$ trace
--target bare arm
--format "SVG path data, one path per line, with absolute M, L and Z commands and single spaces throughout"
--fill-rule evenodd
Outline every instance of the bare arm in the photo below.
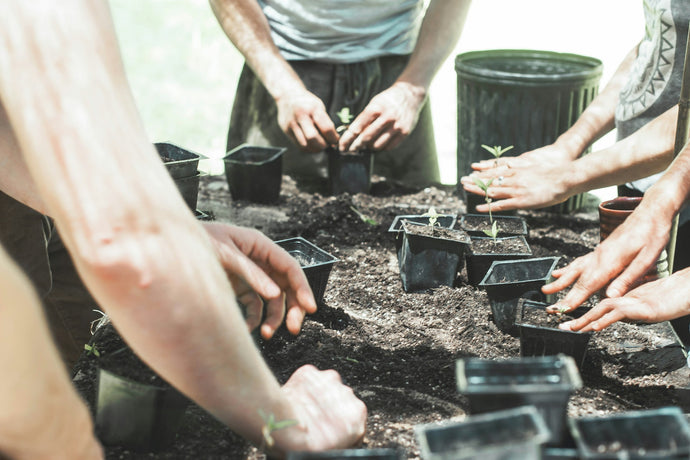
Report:
M 2 371 L 0 386 L 0 456 L 5 455 L 16 460 L 66 459 L 86 460 L 103 458 L 101 449 L 93 434 L 93 428 L 88 410 L 73 388 L 54 345 L 42 314 L 40 302 L 28 280 L 0 246 L 0 367 Z
M 269 25 L 256 0 L 210 0 L 210 4 L 223 30 L 243 56 L 248 64 L 275 100 L 278 108 L 278 122 L 281 128 L 296 144 L 306 151 L 315 152 L 321 151 L 328 145 L 337 143 L 338 135 L 322 101 L 312 93 L 308 91 L 299 77 L 288 63 L 281 55 L 271 37 Z
M 375 96 L 360 115 L 354 120 L 339 142 L 340 150 L 356 150 L 366 145 L 376 150 L 394 148 L 410 133 L 417 123 L 418 117 L 432 81 L 442 64 L 453 50 L 462 32 L 470 5 L 472 0 L 431 0 L 422 23 L 416 45 L 407 65 L 392 87 Z
M 314 431 L 314 416 L 295 406 L 297 398 L 288 396 L 289 391 L 281 389 L 260 356 L 247 333 L 231 287 L 206 232 L 187 209 L 143 129 L 123 71 L 107 4 L 85 0 L 70 0 L 57 4 L 47 0 L 30 2 L 4 1 L 0 26 L 0 82 L 0 94 L 27 165 L 45 205 L 56 222 L 85 284 L 136 352 L 170 382 L 240 434 L 258 443 L 263 423 L 258 411 L 274 414 L 277 420 L 296 419 L 302 423 L 287 430 L 277 446 L 310 448 L 342 445 L 353 441 L 363 431 L 363 406 L 346 387 L 332 385 L 344 405 L 347 430 L 327 440 Z

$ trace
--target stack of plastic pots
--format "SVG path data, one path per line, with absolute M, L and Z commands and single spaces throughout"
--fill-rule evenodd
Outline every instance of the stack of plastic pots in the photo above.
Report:
M 200 179 L 201 174 L 198 170 L 199 161 L 205 157 L 172 144 L 163 142 L 153 144 L 187 205 L 192 211 L 196 211 Z

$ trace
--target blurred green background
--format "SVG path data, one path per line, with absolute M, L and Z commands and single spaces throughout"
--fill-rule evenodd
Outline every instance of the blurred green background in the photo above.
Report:
M 207 0 L 109 0 L 128 77 L 151 142 L 167 141 L 217 160 L 225 154 L 225 140 L 236 82 L 244 60 L 223 33 L 212 12 Z M 625 54 L 643 37 L 642 1 L 620 0 L 580 0 L 573 2 L 546 0 L 474 0 L 470 10 L 468 20 L 456 49 L 442 67 L 432 85 L 430 92 L 443 183 L 456 183 L 456 77 L 453 60 L 458 53 L 482 49 L 507 48 L 539 49 L 582 54 L 597 57 L 605 63 L 602 85 L 606 83 Z M 200 168 L 213 173 L 222 173 L 222 161 L 205 161 Z M 597 142 L 600 148 L 612 142 L 614 137 L 610 135 Z

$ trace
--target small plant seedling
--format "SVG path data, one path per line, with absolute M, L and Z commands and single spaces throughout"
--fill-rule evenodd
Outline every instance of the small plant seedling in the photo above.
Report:
M 441 227 L 440 226 L 440 224 L 437 220 L 439 216 L 434 207 L 430 207 L 428 211 L 421 216 L 424 216 L 429 218 L 429 220 L 428 225 L 432 227 L 437 226 Z
M 495 241 L 497 237 L 498 233 L 497 221 L 492 221 L 492 225 L 490 230 L 483 230 L 484 233 Z
M 95 344 L 94 346 L 88 345 L 90 344 L 85 344 L 84 347 L 85 350 L 87 355 L 93 355 L 98 358 L 100 357 L 100 351 L 96 348 Z
M 363 222 L 372 226 L 375 226 L 379 224 L 376 220 L 365 215 L 363 213 L 353 206 L 350 206 L 350 209 L 354 211 Z
M 483 148 L 493 155 L 495 159 L 497 159 L 501 157 L 504 153 L 512 149 L 513 147 L 512 145 L 505 148 L 503 148 L 500 146 L 490 146 L 482 144 L 481 147 Z
M 262 444 L 271 449 L 275 443 L 275 441 L 271 435 L 276 431 L 296 425 L 298 421 L 289 419 L 288 420 L 276 421 L 275 416 L 273 413 L 267 415 L 259 408 L 259 414 L 265 423 L 262 427 L 262 438 L 263 436 Z
M 494 179 L 490 179 L 485 182 L 481 179 L 476 177 L 472 177 L 474 182 L 485 194 L 485 201 L 489 206 L 489 212 L 490 222 L 494 223 L 491 210 L 491 205 L 492 199 L 488 195 L 489 191 L 489 187 L 492 183 Z
M 349 107 L 343 107 L 340 111 L 336 112 L 341 124 L 336 128 L 337 134 L 342 134 L 348 128 L 350 123 L 354 117 L 354 116 L 350 111 Z

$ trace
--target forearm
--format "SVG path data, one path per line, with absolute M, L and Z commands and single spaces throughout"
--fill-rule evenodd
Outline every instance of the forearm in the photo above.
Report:
M 572 167 L 565 175 L 568 182 L 567 186 L 574 194 L 587 192 L 594 189 L 617 185 L 649 176 L 662 171 L 668 167 L 673 157 L 673 153 L 677 114 L 677 106 L 675 106 L 630 136 L 616 143 L 611 147 L 591 153 L 578 159 L 572 163 Z
M 690 196 L 690 143 L 686 145 L 659 179 L 656 183 L 645 192 L 645 197 L 640 206 L 649 207 L 651 212 L 656 212 L 660 219 L 671 219 L 679 212 Z
M 0 54 L 0 93 L 32 177 L 57 224 L 85 284 L 136 352 L 165 378 L 241 434 L 257 440 L 262 422 L 257 410 L 275 414 L 277 418 L 290 418 L 289 402 L 279 399 L 278 385 L 252 343 L 234 299 L 234 294 L 203 229 L 189 212 L 144 131 L 124 76 L 107 4 L 88 0 L 61 2 L 59 8 L 47 0 L 43 2 L 12 2 L 0 21 L 0 48 L 13 52 Z
M 407 65 L 397 80 L 397 82 L 407 83 L 418 90 L 422 95 L 426 95 L 434 77 L 443 63 L 453 50 L 462 32 L 471 2 L 471 0 L 432 0 L 428 7 L 422 23 L 414 50 Z
M 40 303 L 28 280 L 0 246 L 0 319 L 0 366 L 3 376 L 0 383 L 0 455 L 4 454 L 14 459 L 92 459 L 101 458 L 100 448 L 93 434 L 93 428 L 88 410 L 76 393 L 67 376 L 42 315 Z
M 556 143 L 572 154 L 572 159 L 579 157 L 585 150 L 597 140 L 615 127 L 615 109 L 618 102 L 620 93 L 628 78 L 630 70 L 637 55 L 637 46 L 627 54 L 606 86 L 587 107 L 573 125 L 557 139 Z
M 304 90 L 304 86 L 301 80 L 289 64 L 282 56 L 272 39 L 268 22 L 256 0 L 210 0 L 211 7 L 220 25 L 227 36 L 244 57 L 246 61 L 274 99 L 279 99 L 294 89 Z

